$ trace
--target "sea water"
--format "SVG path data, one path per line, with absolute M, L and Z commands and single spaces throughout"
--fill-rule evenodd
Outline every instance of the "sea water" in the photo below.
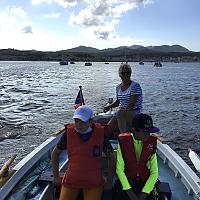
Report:
M 72 65 L 61 65 L 57 62 L 0 62 L 0 164 L 6 161 L 11 155 L 17 153 L 17 162 L 48 138 L 53 132 L 62 127 L 65 123 L 72 122 L 72 116 L 74 109 L 74 101 L 79 89 L 78 85 L 82 86 L 85 103 L 91 106 L 96 114 L 103 111 L 104 106 L 111 97 L 115 99 L 115 86 L 120 83 L 120 79 L 118 75 L 118 70 L 120 63 L 117 62 L 106 64 L 99 62 L 93 62 L 93 66 L 84 66 L 84 62 L 77 62 Z M 151 115 L 155 125 L 161 129 L 160 134 L 166 141 L 189 165 L 191 164 L 188 158 L 188 148 L 190 148 L 200 155 L 200 69 L 200 63 L 162 63 L 163 67 L 153 67 L 153 63 L 146 63 L 142 66 L 137 63 L 129 63 L 132 68 L 132 79 L 140 83 L 143 90 L 143 112 Z

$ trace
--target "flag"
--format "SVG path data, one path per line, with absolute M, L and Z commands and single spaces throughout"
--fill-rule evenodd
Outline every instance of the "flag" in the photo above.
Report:
M 75 104 L 74 107 L 76 110 L 79 106 L 84 105 L 84 101 L 83 97 L 82 90 L 80 89 L 75 100 Z

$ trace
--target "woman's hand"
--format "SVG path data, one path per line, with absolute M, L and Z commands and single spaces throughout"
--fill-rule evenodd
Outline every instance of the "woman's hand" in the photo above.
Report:
M 104 114 L 105 113 L 110 110 L 111 106 L 110 108 L 110 105 L 106 105 L 103 110 Z

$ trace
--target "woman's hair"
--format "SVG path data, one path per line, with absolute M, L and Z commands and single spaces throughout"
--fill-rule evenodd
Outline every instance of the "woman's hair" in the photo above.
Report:
M 121 71 L 126 72 L 130 72 L 131 75 L 132 71 L 130 65 L 127 63 L 122 63 L 119 68 L 119 73 L 123 72 Z

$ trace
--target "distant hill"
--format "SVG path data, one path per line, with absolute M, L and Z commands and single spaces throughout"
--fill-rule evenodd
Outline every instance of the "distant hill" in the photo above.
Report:
M 128 48 L 133 49 L 137 49 L 141 47 L 144 47 L 140 45 L 133 45 Z
M 101 50 L 92 47 L 80 46 L 78 47 L 77 47 L 65 50 L 65 52 L 71 52 L 76 53 L 74 52 L 79 53 L 97 53 Z
M 185 53 L 190 52 L 188 49 L 179 45 L 169 45 L 153 46 L 149 46 L 145 47 L 141 45 L 134 45 L 130 46 L 122 46 L 114 48 L 109 48 L 100 50 L 96 48 L 91 47 L 81 46 L 69 49 L 64 50 L 64 52 L 73 53 L 93 54 L 98 53 L 104 54 L 106 53 L 110 53 L 113 55 L 118 55 L 120 52 L 124 54 L 137 53 L 149 53 L 160 52 L 165 53 L 174 52 L 178 52 Z
M 63 57 L 67 60 L 80 61 L 91 60 L 89 61 L 108 62 L 116 61 L 119 62 L 127 61 L 134 62 L 140 61 L 149 62 L 153 62 L 157 60 L 163 61 L 178 62 L 200 62 L 200 52 L 193 52 L 182 46 L 178 45 L 173 45 L 149 46 L 145 47 L 141 45 L 133 45 L 131 46 L 120 46 L 115 48 L 99 49 L 91 47 L 81 46 L 69 49 L 62 50 L 58 51 L 46 51 L 28 50 L 6 49 L 0 49 L 0 60 L 9 61 L 60 61 Z
M 151 50 L 160 52 L 164 52 L 168 53 L 169 52 L 190 52 L 188 49 L 179 45 L 171 45 L 173 46 L 166 45 L 163 45 L 159 46 L 151 46 L 145 47 Z

